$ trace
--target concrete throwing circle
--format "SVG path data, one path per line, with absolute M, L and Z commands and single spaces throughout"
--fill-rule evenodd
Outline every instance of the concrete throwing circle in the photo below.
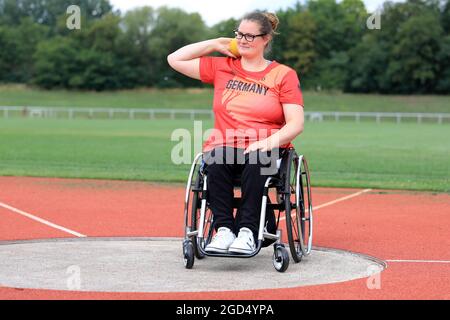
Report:
M 272 263 L 273 247 L 263 248 L 257 256 L 249 259 L 236 259 L 207 257 L 201 260 L 196 259 L 192 270 L 184 269 L 181 239 L 155 238 L 87 238 L 85 239 L 59 239 L 34 241 L 0 242 L 0 286 L 18 288 L 64 290 L 108 292 L 189 292 L 250 290 L 295 287 L 333 283 L 368 277 L 381 271 L 386 267 L 383 262 L 367 256 L 339 250 L 320 248 L 315 248 L 310 255 L 296 265 L 292 260 L 286 273 L 280 273 L 275 270 Z

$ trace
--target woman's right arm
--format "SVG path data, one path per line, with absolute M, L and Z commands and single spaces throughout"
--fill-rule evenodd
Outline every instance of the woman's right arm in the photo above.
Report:
M 170 54 L 167 58 L 168 63 L 173 69 L 189 77 L 200 80 L 200 57 L 205 56 L 215 51 L 222 53 L 231 57 L 236 58 L 229 50 L 228 47 L 231 38 L 217 38 L 196 43 L 185 46 Z

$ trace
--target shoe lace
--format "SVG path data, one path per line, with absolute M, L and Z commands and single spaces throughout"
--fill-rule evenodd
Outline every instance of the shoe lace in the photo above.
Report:
M 251 243 L 253 238 L 252 236 L 252 232 L 248 230 L 241 230 L 238 235 L 238 238 L 244 239 L 248 239 Z
M 218 238 L 222 235 L 228 232 L 226 229 L 222 229 L 220 228 L 214 236 L 212 240 L 215 241 L 213 240 L 217 240 L 217 238 Z

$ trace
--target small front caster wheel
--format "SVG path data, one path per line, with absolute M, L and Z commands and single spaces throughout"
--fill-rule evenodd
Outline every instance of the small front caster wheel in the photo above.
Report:
M 194 249 L 192 241 L 188 240 L 183 242 L 183 250 L 184 262 L 185 268 L 190 269 L 193 267 L 194 263 Z
M 289 255 L 287 250 L 283 247 L 280 246 L 275 248 L 273 258 L 273 264 L 275 268 L 278 272 L 285 272 L 287 269 L 289 265 Z

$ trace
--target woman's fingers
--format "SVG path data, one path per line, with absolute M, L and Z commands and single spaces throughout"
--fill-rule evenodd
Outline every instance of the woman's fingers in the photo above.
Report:
M 218 51 L 223 54 L 233 58 L 236 59 L 238 58 L 226 48 L 224 48 Z
M 259 141 L 257 142 L 253 142 L 255 143 L 250 144 L 244 152 L 244 154 L 251 153 L 249 152 L 257 151 L 259 149 L 264 148 L 264 145 L 261 145 Z

